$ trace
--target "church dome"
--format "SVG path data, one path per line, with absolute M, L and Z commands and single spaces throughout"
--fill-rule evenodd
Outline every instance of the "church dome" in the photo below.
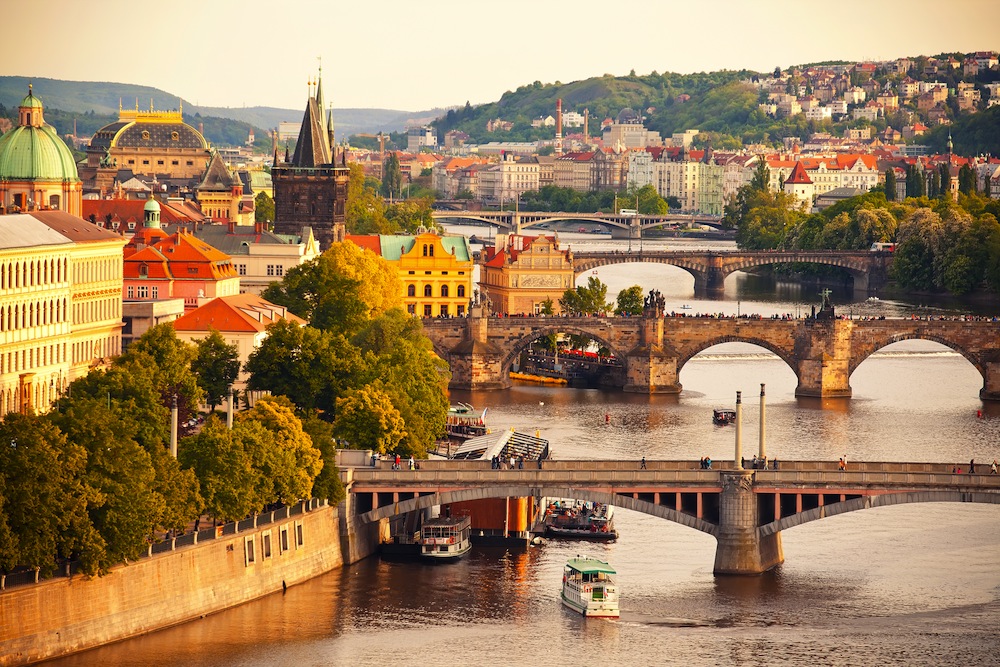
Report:
M 53 127 L 44 123 L 42 115 L 42 102 L 29 91 L 20 106 L 21 124 L 0 137 L 0 181 L 79 181 L 76 162 L 71 151 Z
M 154 199 L 150 199 L 144 206 L 144 212 L 154 212 L 159 213 L 161 210 L 160 204 Z

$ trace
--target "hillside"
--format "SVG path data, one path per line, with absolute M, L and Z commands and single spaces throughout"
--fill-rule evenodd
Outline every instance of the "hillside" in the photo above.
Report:
M 46 119 L 63 134 L 72 132 L 73 119 L 77 119 L 77 132 L 83 136 L 116 119 L 120 100 L 125 107 L 149 108 L 151 100 L 155 109 L 177 109 L 182 102 L 186 123 L 204 122 L 207 137 L 214 143 L 225 144 L 243 143 L 251 126 L 258 137 L 267 137 L 266 129 L 274 128 L 282 121 L 300 122 L 304 108 L 292 109 L 269 107 L 218 107 L 198 106 L 160 89 L 141 85 L 107 82 L 85 82 L 17 76 L 0 76 L 0 103 L 9 111 L 14 110 L 26 93 L 30 80 L 34 91 L 46 104 Z M 338 135 L 402 130 L 408 122 L 428 122 L 443 112 L 439 109 L 419 112 L 382 109 L 335 109 L 334 114 Z

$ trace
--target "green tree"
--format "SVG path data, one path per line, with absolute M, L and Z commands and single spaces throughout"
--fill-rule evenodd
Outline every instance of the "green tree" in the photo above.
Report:
M 178 339 L 171 323 L 164 323 L 151 328 L 136 341 L 131 344 L 123 355 L 116 360 L 116 365 L 135 363 L 141 366 L 147 366 L 153 370 L 154 385 L 160 396 L 162 405 L 169 407 L 176 395 L 182 422 L 198 411 L 198 407 L 203 401 L 204 395 L 191 368 L 191 364 L 197 353 L 195 346 Z
M 885 173 L 884 189 L 886 198 L 889 201 L 894 201 L 896 197 L 896 183 L 895 170 L 892 168 L 888 168 Z
M 346 440 L 355 448 L 372 450 L 381 454 L 395 452 L 406 436 L 405 423 L 399 412 L 394 406 L 389 395 L 377 383 L 362 387 L 356 390 L 349 390 L 344 397 L 337 399 L 337 417 L 333 425 L 336 436 Z
M 399 198 L 401 191 L 402 176 L 400 164 L 397 154 L 393 152 L 387 158 L 383 166 L 382 190 L 381 194 L 385 197 L 392 199 Z
M 619 292 L 617 299 L 617 306 L 615 309 L 615 315 L 624 316 L 634 316 L 642 314 L 643 310 L 643 288 L 638 285 L 634 285 Z
M 308 433 L 314 445 L 320 452 L 323 464 L 321 471 L 314 481 L 313 488 L 313 496 L 319 498 L 328 500 L 333 505 L 340 503 L 347 495 L 340 477 L 340 471 L 336 464 L 337 446 L 333 436 L 333 425 L 320 419 L 314 415 L 310 415 L 302 419 L 303 430 Z
M 184 467 L 193 470 L 199 482 L 205 511 L 215 518 L 225 521 L 238 520 L 263 507 L 265 501 L 259 492 L 263 483 L 244 444 L 244 429 L 235 427 L 231 430 L 214 415 L 209 415 L 203 427 L 198 433 L 183 439 L 179 445 L 178 459 Z
M 977 180 L 975 171 L 966 163 L 960 168 L 958 178 L 959 188 L 959 192 L 968 195 L 977 193 Z
M 254 213 L 256 222 L 273 222 L 275 219 L 275 206 L 274 201 L 268 193 L 262 190 L 254 198 Z
M 244 443 L 255 467 L 268 488 L 263 489 L 263 496 L 267 503 L 278 502 L 288 503 L 312 497 L 313 482 L 323 466 L 321 452 L 314 447 L 308 434 L 303 430 L 301 421 L 294 413 L 292 404 L 284 397 L 265 396 L 257 400 L 253 408 L 240 414 L 238 419 L 243 428 L 251 429 L 254 423 L 259 424 L 269 436 L 265 438 L 257 437 L 247 439 Z
M 563 312 L 571 313 L 598 314 L 606 312 L 612 309 L 612 304 L 607 301 L 607 293 L 608 287 L 595 276 L 589 276 L 587 286 L 578 286 L 574 289 L 567 289 L 560 301 L 560 306 Z
M 210 327 L 209 336 L 196 342 L 196 354 L 191 363 L 191 369 L 194 373 L 212 411 L 227 397 L 229 387 L 237 380 L 240 367 L 238 349 L 235 344 L 228 344 L 218 330 Z

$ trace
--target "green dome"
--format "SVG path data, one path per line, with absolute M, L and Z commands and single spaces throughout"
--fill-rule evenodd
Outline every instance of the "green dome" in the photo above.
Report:
M 52 126 L 44 125 L 41 127 L 19 126 L 0 137 L 0 180 L 44 181 L 51 180 L 62 181 L 66 180 L 79 181 L 77 168 L 72 152 L 57 134 Z M 30 94 L 27 99 L 38 100 Z
M 29 92 L 27 96 L 23 98 L 21 104 L 18 106 L 22 107 L 41 108 L 43 107 L 42 103 L 39 98 L 35 97 L 31 91 L 29 86 Z
M 155 199 L 151 199 L 144 205 L 144 212 L 155 212 L 159 213 L 161 210 L 159 203 Z

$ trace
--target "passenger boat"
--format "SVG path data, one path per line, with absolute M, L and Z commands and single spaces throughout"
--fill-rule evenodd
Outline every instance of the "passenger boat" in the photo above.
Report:
M 545 535 L 549 537 L 608 541 L 617 540 L 618 534 L 613 523 L 611 506 L 595 503 L 577 502 L 573 504 L 567 504 L 557 500 L 548 506 L 545 513 Z
M 471 550 L 471 519 L 467 514 L 459 516 L 440 517 L 426 521 L 421 528 L 418 540 L 420 547 L 420 555 L 425 558 L 442 562 L 454 561 L 459 559 Z
M 478 411 L 472 406 L 465 403 L 460 403 L 450 406 L 447 416 L 446 425 L 446 432 L 449 439 L 462 441 L 487 434 L 488 430 L 485 424 L 486 407 L 482 411 Z
M 606 562 L 596 559 L 579 556 L 568 561 L 564 569 L 561 597 L 563 605 L 587 617 L 601 617 L 618 618 L 620 614 L 619 609 L 619 592 L 615 579 L 616 571 Z
M 713 412 L 713 422 L 717 425 L 727 425 L 735 422 L 736 416 L 735 410 L 721 409 L 715 409 Z

